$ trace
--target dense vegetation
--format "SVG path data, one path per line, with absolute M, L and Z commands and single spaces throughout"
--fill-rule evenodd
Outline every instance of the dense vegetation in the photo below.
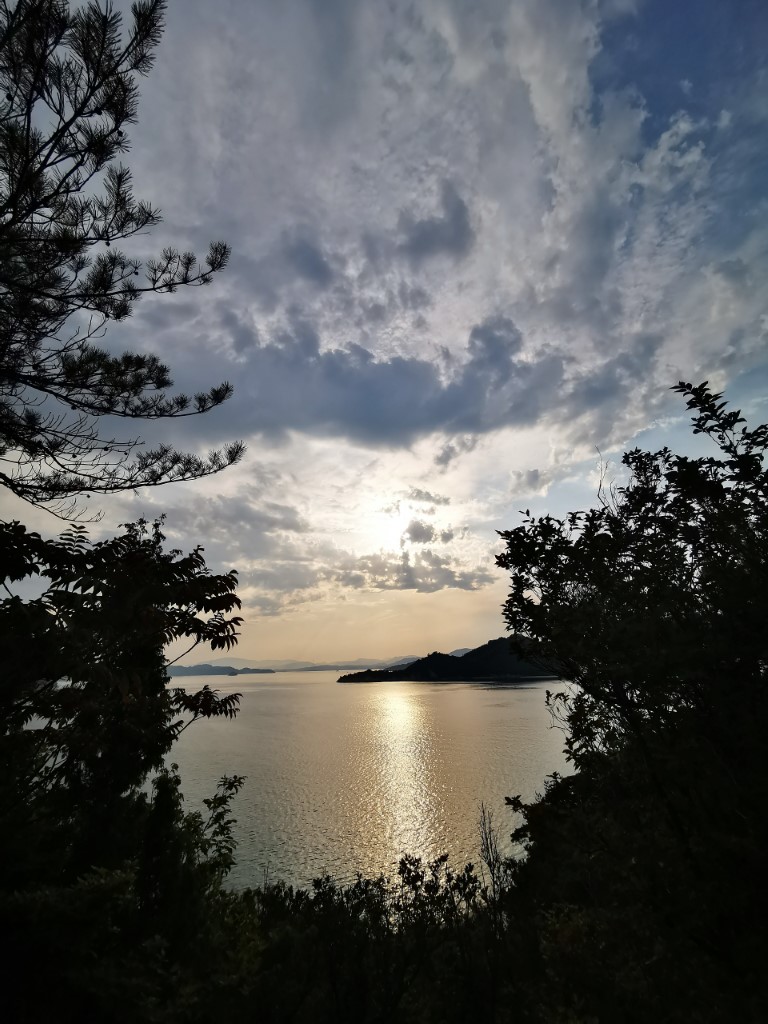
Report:
M 0 567 L 6 595 L 0 603 L 0 927 L 5 938 L 2 1002 L 5 1020 L 153 1022 L 337 1021 L 706 1022 L 758 1021 L 764 1016 L 766 947 L 760 876 L 765 857 L 766 608 L 768 604 L 768 426 L 751 429 L 706 386 L 678 385 L 694 415 L 694 429 L 713 438 L 714 455 L 696 459 L 634 450 L 624 457 L 628 480 L 591 510 L 565 518 L 530 518 L 506 534 L 499 564 L 512 574 L 506 623 L 546 665 L 557 663 L 574 687 L 551 706 L 564 723 L 574 775 L 550 780 L 543 798 L 528 806 L 511 797 L 524 857 L 504 860 L 488 818 L 482 825 L 483 872 L 404 858 L 397 879 L 363 879 L 345 888 L 321 878 L 309 892 L 278 885 L 236 893 L 223 886 L 234 856 L 229 806 L 243 779 L 225 778 L 202 814 L 184 812 L 171 749 L 180 731 L 203 717 L 236 714 L 237 698 L 169 689 L 165 647 L 178 638 L 226 650 L 237 640 L 236 576 L 209 573 L 201 552 L 166 551 L 160 524 L 135 523 L 117 537 L 93 544 L 80 525 L 49 541 L 16 522 L 0 524 Z M 158 361 L 115 360 L 63 325 L 82 309 L 119 319 L 134 300 L 127 257 L 88 260 L 87 249 L 106 242 L 103 210 L 86 186 L 120 150 L 135 96 L 131 74 L 146 71 L 161 28 L 163 3 L 136 3 L 129 43 L 120 49 L 118 17 L 93 4 L 73 16 L 60 0 L 0 3 L 0 248 L 0 455 L 11 467 L 0 479 L 11 492 L 66 514 L 85 489 L 96 492 L 209 472 L 239 455 L 236 449 L 207 464 L 160 449 L 154 462 L 112 462 L 93 425 L 101 414 L 168 415 L 187 409 L 182 399 L 155 399 L 168 374 Z M 119 190 L 120 174 L 106 190 L 125 235 L 149 221 Z M 195 283 L 190 260 L 171 256 L 150 291 Z M 27 112 L 42 102 L 56 115 L 50 137 Z M 196 402 L 200 412 L 227 395 L 216 388 Z M 27 389 L 37 390 L 42 404 L 26 415 Z M 75 420 L 54 411 L 62 400 Z

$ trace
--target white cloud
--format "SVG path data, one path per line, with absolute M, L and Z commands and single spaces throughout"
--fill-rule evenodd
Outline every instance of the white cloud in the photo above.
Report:
M 485 602 L 496 529 L 508 525 L 520 501 L 556 503 L 573 497 L 596 447 L 609 452 L 675 406 L 665 389 L 681 375 L 728 382 L 764 363 L 768 234 L 764 212 L 766 73 L 762 56 L 744 73 L 732 68 L 708 92 L 693 71 L 671 69 L 666 107 L 622 66 L 662 31 L 633 0 L 427 0 L 420 4 L 301 0 L 261 3 L 170 0 L 168 26 L 155 69 L 145 83 L 131 158 L 137 193 L 162 207 L 166 224 L 136 245 L 150 253 L 169 241 L 203 249 L 209 237 L 227 237 L 234 249 L 232 267 L 210 289 L 141 304 L 133 321 L 110 330 L 109 345 L 157 350 L 184 389 L 194 391 L 228 377 L 237 387 L 233 402 L 202 419 L 148 428 L 144 434 L 203 449 L 239 435 L 251 446 L 247 463 L 215 481 L 108 503 L 104 529 L 141 511 L 168 509 L 175 542 L 204 542 L 213 562 L 242 565 L 249 605 L 271 619 L 355 593 L 369 611 L 405 592 L 411 617 L 416 596 L 457 591 Z M 416 522 L 423 528 L 423 540 L 401 539 Z

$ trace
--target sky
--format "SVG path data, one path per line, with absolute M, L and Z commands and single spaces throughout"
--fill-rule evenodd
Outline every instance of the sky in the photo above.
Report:
M 170 366 L 177 389 L 193 393 L 229 379 L 235 397 L 212 413 L 141 431 L 197 452 L 240 438 L 249 446 L 242 464 L 213 479 L 103 499 L 95 536 L 134 518 L 165 513 L 168 541 L 184 549 L 202 543 L 212 569 L 238 568 L 245 617 L 238 657 L 317 660 L 408 655 L 477 645 L 504 632 L 501 609 L 508 583 L 494 561 L 502 546 L 496 532 L 519 525 L 521 509 L 557 514 L 594 504 L 602 462 L 617 476 L 622 451 L 633 446 L 687 448 L 689 435 L 683 401 L 668 390 L 677 380 L 710 381 L 756 422 L 768 421 L 767 176 L 768 134 L 768 6 L 761 0 L 330 0 L 172 0 L 155 69 L 143 83 L 129 157 L 137 195 L 162 208 L 163 224 L 130 251 L 150 255 L 169 243 L 204 254 L 211 239 L 224 238 L 233 247 L 231 266 L 207 288 L 142 300 L 129 321 L 109 328 L 109 346 L 155 352 Z M 34 525 L 56 533 L 57 523 L 34 512 Z

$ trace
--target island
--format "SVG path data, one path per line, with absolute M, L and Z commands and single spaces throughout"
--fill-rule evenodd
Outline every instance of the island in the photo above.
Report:
M 187 666 L 172 665 L 167 668 L 169 677 L 207 675 L 222 675 L 233 676 L 247 674 L 274 674 L 274 670 L 266 668 L 237 668 L 226 665 L 198 664 Z
M 533 679 L 558 679 L 558 673 L 512 652 L 510 637 L 500 637 L 459 656 L 435 652 L 408 664 L 389 669 L 371 669 L 342 675 L 338 681 L 344 683 L 390 681 L 458 682 L 516 683 Z

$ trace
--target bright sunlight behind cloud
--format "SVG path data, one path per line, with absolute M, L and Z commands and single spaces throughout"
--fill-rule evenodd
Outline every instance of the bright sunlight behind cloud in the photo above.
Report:
M 130 159 L 138 195 L 163 206 L 164 225 L 141 244 L 153 252 L 159 240 L 203 250 L 209 237 L 225 237 L 234 247 L 231 269 L 206 291 L 141 303 L 130 323 L 110 328 L 109 345 L 157 351 L 171 366 L 178 388 L 193 391 L 228 377 L 236 386 L 233 401 L 207 416 L 170 425 L 183 448 L 243 437 L 250 451 L 242 466 L 209 481 L 104 502 L 105 526 L 166 510 L 168 536 L 181 547 L 204 541 L 210 564 L 240 569 L 247 621 L 239 654 L 248 657 L 374 656 L 478 644 L 499 633 L 504 582 L 493 564 L 497 530 L 515 525 L 519 508 L 559 511 L 594 499 L 597 450 L 614 461 L 623 444 L 665 422 L 665 439 L 685 417 L 667 389 L 680 378 L 728 386 L 730 399 L 751 409 L 765 394 L 768 317 L 764 287 L 768 244 L 765 198 L 768 7 L 752 0 L 663 3 L 659 0 L 423 0 L 416 2 L 173 0 L 156 68 L 145 84 Z

